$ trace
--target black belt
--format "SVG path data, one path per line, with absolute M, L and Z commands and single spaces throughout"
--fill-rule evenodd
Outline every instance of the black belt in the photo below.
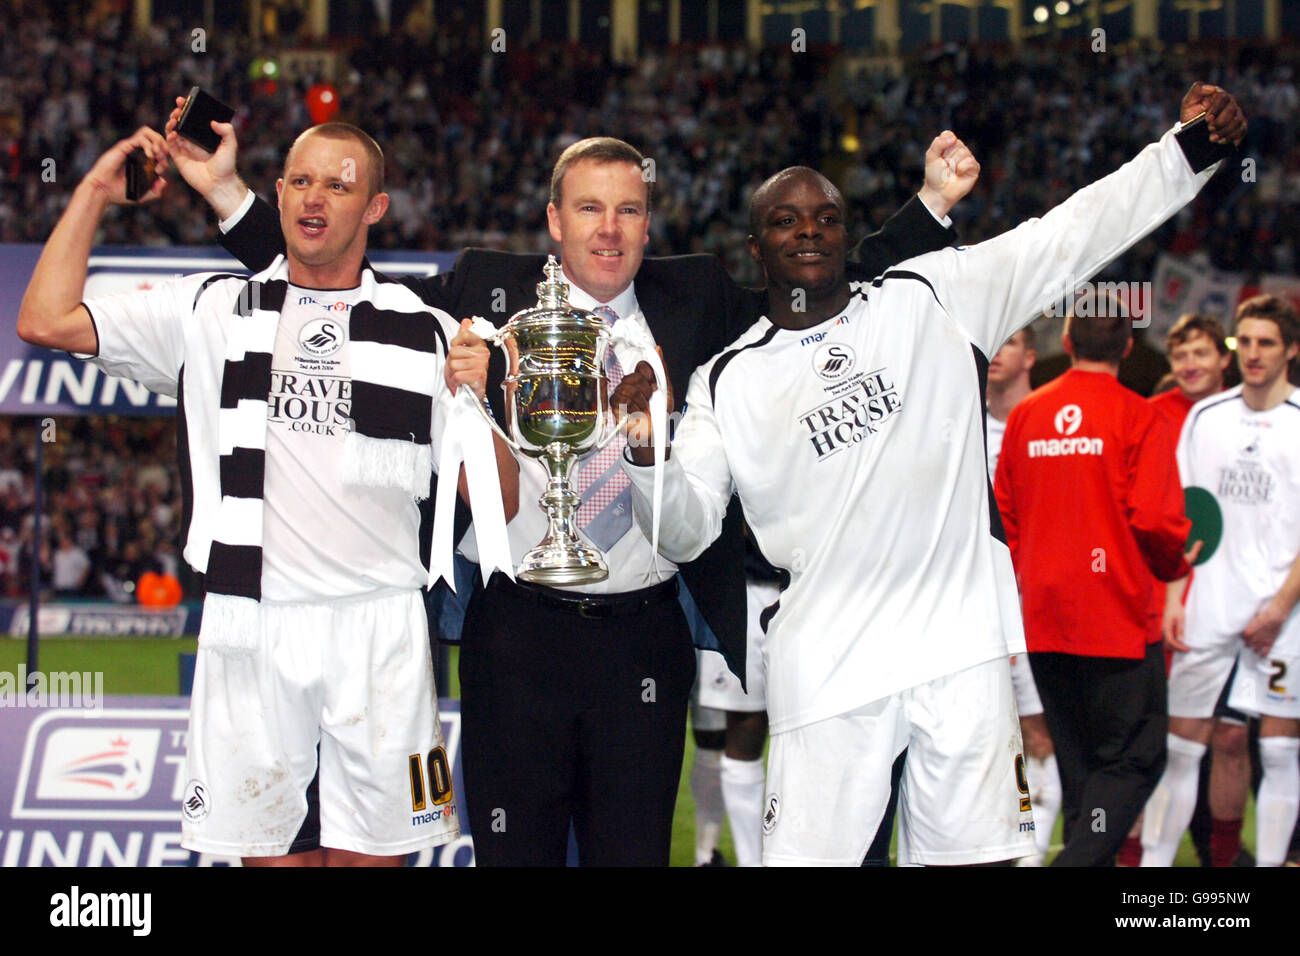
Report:
M 517 581 L 513 583 L 503 575 L 494 575 L 493 584 L 508 591 L 516 600 L 577 615 L 590 620 L 635 615 L 649 607 L 676 602 L 678 589 L 676 577 L 648 588 L 609 595 L 589 595 Z

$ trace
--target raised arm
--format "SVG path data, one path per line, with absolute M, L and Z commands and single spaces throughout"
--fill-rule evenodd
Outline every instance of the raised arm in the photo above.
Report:
M 33 344 L 88 355 L 98 354 L 100 344 L 89 312 L 81 303 L 93 241 L 104 212 L 112 204 L 126 204 L 124 167 L 129 154 L 139 146 L 153 159 L 160 174 L 167 166 L 166 142 L 156 131 L 143 127 L 131 136 L 117 143 L 101 156 L 76 188 L 69 203 L 44 248 L 22 300 L 17 323 L 18 336 Z M 160 175 L 142 202 L 152 202 L 161 195 L 166 183 Z
M 947 221 L 948 212 L 974 187 L 981 168 L 972 153 L 952 131 L 943 131 L 932 143 L 926 155 L 925 177 L 922 189 L 886 222 L 882 228 L 861 240 L 849 255 L 850 278 L 873 278 L 900 262 L 948 246 L 956 240 L 956 234 Z
M 1244 134 L 1245 121 L 1234 99 L 1216 87 L 1196 83 L 1183 102 L 1180 124 L 1115 172 L 1075 193 L 1040 219 L 1031 219 L 1006 233 L 975 246 L 942 250 L 915 262 L 915 270 L 933 280 L 936 297 L 986 355 L 992 355 L 998 346 L 1053 302 L 1057 302 L 1189 202 L 1211 177 L 1224 150 L 1211 136 L 1235 138 Z M 1215 123 L 1182 127 L 1202 112 L 1215 118 Z

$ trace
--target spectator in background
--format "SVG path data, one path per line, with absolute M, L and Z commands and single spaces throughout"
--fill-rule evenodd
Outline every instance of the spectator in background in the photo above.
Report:
M 1043 713 L 1043 705 L 1035 684 L 1027 654 L 1015 654 L 1010 661 L 1026 761 L 1026 776 L 1030 789 L 1035 821 L 1036 853 L 1019 861 L 1020 866 L 1042 866 L 1048 851 L 1061 805 L 1061 784 L 1051 737 Z M 1012 410 L 1030 394 L 1030 372 L 1036 361 L 1035 334 L 1032 326 L 1026 326 L 1002 345 L 989 364 L 986 397 L 986 437 L 990 482 L 994 478 L 1008 418 Z
M 58 546 L 52 557 L 53 585 L 56 595 L 62 598 L 82 596 L 91 570 L 91 562 L 85 551 L 78 547 L 66 533 L 59 533 Z
M 1162 392 L 1151 398 L 1151 403 L 1164 415 L 1176 434 L 1180 433 L 1188 412 L 1195 403 L 1224 389 L 1224 374 L 1231 362 L 1231 355 L 1221 323 L 1214 316 L 1198 313 L 1187 313 L 1180 317 L 1167 334 L 1165 345 L 1176 388 Z
M 1212 735 L 1215 705 L 1236 666 L 1227 705 L 1260 716 L 1260 749 L 1264 772 L 1257 803 L 1257 859 L 1260 866 L 1282 866 L 1300 806 L 1300 705 L 1293 678 L 1300 666 L 1300 531 L 1300 400 L 1285 374 L 1300 350 L 1300 319 L 1289 302 L 1265 294 L 1243 302 L 1237 312 L 1236 332 L 1243 385 L 1197 403 L 1185 424 L 1177 452 L 1183 485 L 1207 493 L 1219 517 L 1222 539 L 1206 541 L 1209 552 L 1197 571 L 1184 617 L 1180 599 L 1185 581 L 1169 589 L 1164 639 L 1177 654 L 1170 675 L 1169 765 L 1146 812 L 1142 836 L 1144 866 L 1170 866 L 1192 813 L 1199 765 Z
M 1064 347 L 1074 363 L 1069 372 L 1023 399 L 1009 417 L 996 477 L 996 494 L 1020 584 L 1030 661 L 1057 756 L 1063 792 L 1065 848 L 1052 865 L 1105 866 L 1112 862 L 1165 765 L 1166 691 L 1159 618 L 1152 600 L 1157 580 L 1172 580 L 1188 573 L 1182 553 L 1188 531 L 1173 453 L 1174 439 L 1166 422 L 1147 402 L 1118 383 L 1119 363 L 1133 346 L 1128 315 L 1116 302 L 1106 318 L 1067 318 Z

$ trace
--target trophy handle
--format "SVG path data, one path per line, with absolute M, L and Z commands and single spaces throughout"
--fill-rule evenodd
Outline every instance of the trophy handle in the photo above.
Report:
M 621 417 L 608 431 L 606 435 L 593 446 L 594 451 L 598 451 L 603 449 L 620 434 L 631 417 L 630 413 Z

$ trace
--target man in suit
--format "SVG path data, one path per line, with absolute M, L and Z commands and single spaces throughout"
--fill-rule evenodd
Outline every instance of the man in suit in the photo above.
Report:
M 583 475 L 595 456 L 575 469 L 579 494 L 588 489 L 578 523 L 610 559 L 611 578 L 586 588 L 540 588 L 497 575 L 470 600 L 461 657 L 463 763 L 467 808 L 480 865 L 563 864 L 571 819 L 584 865 L 660 865 L 668 863 L 672 818 L 684 744 L 686 707 L 695 668 L 690 633 L 679 601 L 677 567 L 665 561 L 650 575 L 651 547 L 632 520 L 627 486 L 616 460 L 608 474 Z M 644 259 L 654 183 L 644 178 L 641 153 L 619 140 L 601 137 L 573 143 L 555 165 L 548 208 L 549 232 L 559 245 L 571 303 L 617 321 L 641 322 L 661 349 L 669 381 L 683 391 L 691 373 L 759 316 L 765 297 L 734 285 L 716 257 L 701 255 Z M 457 316 L 480 314 L 503 318 L 534 304 L 544 257 L 467 248 L 448 274 L 407 281 L 426 301 Z M 951 176 L 942 156 L 956 139 L 937 139 L 927 155 L 927 186 L 883 229 L 856 248 L 859 275 L 870 278 L 895 262 L 948 243 L 953 236 L 939 220 L 975 181 Z M 739 516 L 734 510 L 714 547 L 681 569 L 683 581 L 734 671 L 745 674 L 745 597 Z M 223 245 L 253 268 L 280 251 L 271 208 L 253 198 L 217 150 L 207 182 L 194 183 L 222 217 Z M 539 541 L 546 522 L 531 502 L 544 486 L 540 465 L 523 462 L 521 515 L 508 528 L 514 559 Z M 495 355 L 488 385 L 500 385 L 505 364 Z M 472 559 L 477 551 L 470 535 L 461 548 Z

